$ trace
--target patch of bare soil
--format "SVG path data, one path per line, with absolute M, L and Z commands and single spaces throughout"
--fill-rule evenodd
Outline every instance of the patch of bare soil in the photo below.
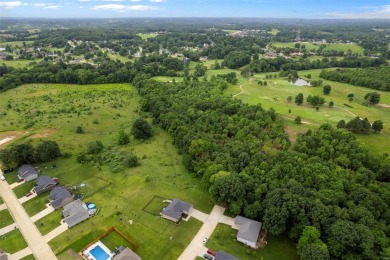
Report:
M 384 108 L 390 108 L 390 104 L 377 104 L 380 106 Z
M 0 142 L 0 149 L 3 148 L 9 144 L 16 139 L 20 137 L 24 136 L 28 134 L 28 132 L 14 131 L 10 131 L 6 132 L 0 133 L 0 141 L 4 140 L 2 141 L 4 142 Z
M 29 137 L 32 138 L 45 138 L 53 135 L 58 131 L 55 129 L 47 129 L 45 130 L 40 133 L 35 134 Z

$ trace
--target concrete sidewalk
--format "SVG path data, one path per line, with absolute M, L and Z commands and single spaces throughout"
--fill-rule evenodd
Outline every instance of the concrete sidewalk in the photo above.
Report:
M 40 219 L 53 212 L 54 212 L 54 208 L 52 207 L 47 207 L 47 208 L 43 210 L 37 214 L 31 217 L 31 219 L 34 223 L 35 222 Z
M 61 222 L 61 225 L 44 236 L 45 241 L 48 242 L 53 239 L 67 230 L 68 230 L 68 227 L 66 223 Z
M 209 238 L 218 224 L 224 212 L 225 208 L 216 205 L 213 209 L 204 223 L 200 229 L 191 242 L 184 251 L 178 259 L 181 260 L 192 260 L 196 258 L 199 254 L 205 250 L 205 248 L 203 244 L 203 240 L 205 237 Z
M 36 227 L 20 203 L 10 187 L 6 181 L 0 181 L 0 194 L 7 207 L 24 238 L 31 250 L 34 256 L 38 260 L 55 260 L 57 259 L 53 252 Z M 0 176 L 4 175 L 3 174 L 0 169 Z
M 13 254 L 8 257 L 9 260 L 18 260 L 23 258 L 27 256 L 32 254 L 32 252 L 30 248 L 28 247 L 26 248 L 24 248 L 24 249 L 17 252 Z
M 12 224 L 11 224 L 7 226 L 0 229 L 0 236 L 12 231 L 16 229 L 17 227 L 15 223 L 14 223 Z

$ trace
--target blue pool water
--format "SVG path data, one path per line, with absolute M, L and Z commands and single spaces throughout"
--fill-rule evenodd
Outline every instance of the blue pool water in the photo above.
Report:
M 95 259 L 100 260 L 106 260 L 110 258 L 109 254 L 105 253 L 107 252 L 105 251 L 98 245 L 91 250 L 89 252 Z

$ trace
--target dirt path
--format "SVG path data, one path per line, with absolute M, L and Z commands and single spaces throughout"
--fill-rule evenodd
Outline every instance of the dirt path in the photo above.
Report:
M 53 252 L 36 227 L 24 209 L 21 205 L 13 192 L 6 181 L 0 181 L 0 194 L 4 201 L 14 220 L 17 225 L 34 256 L 38 260 L 53 260 L 57 259 Z M 4 175 L 3 174 L 0 169 L 0 176 Z
M 342 110 L 343 110 L 348 113 L 354 116 L 355 117 L 357 117 L 357 115 L 348 110 L 344 108 L 339 106 L 334 106 L 336 107 Z
M 244 93 L 244 91 L 242 87 L 242 85 L 240 85 L 241 92 L 240 92 L 232 96 L 235 97 L 243 93 Z
M 181 260 L 192 260 L 196 258 L 200 254 L 206 250 L 203 244 L 203 240 L 205 237 L 209 238 L 212 234 L 217 225 L 218 225 L 219 221 L 223 215 L 225 208 L 219 206 L 215 206 L 211 212 L 208 217 L 191 242 L 184 251 L 178 259 Z

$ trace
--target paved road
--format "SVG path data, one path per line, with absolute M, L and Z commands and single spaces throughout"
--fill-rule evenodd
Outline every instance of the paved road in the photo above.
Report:
M 13 192 L 6 181 L 0 181 L 0 194 L 3 199 L 21 232 L 23 236 L 34 255 L 37 260 L 57 260 L 53 252 L 36 227 L 24 209 L 21 205 Z M 0 176 L 4 175 L 3 174 L 0 169 Z
M 205 237 L 209 238 L 218 224 L 220 219 L 223 215 L 225 208 L 219 206 L 215 206 L 211 212 L 206 220 L 200 229 L 191 242 L 184 251 L 178 259 L 181 260 L 191 260 L 196 258 L 201 252 L 205 250 L 205 248 L 203 244 L 203 240 Z

